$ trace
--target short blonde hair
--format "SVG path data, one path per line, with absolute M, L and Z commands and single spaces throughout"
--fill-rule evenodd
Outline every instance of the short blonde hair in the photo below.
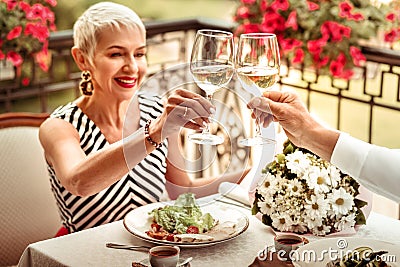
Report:
M 115 29 L 119 30 L 121 25 L 131 28 L 137 28 L 143 35 L 146 39 L 146 29 L 141 19 L 132 9 L 120 4 L 109 2 L 100 2 L 89 7 L 77 20 L 74 25 L 73 30 L 74 46 L 78 48 L 87 55 L 91 65 L 93 63 L 94 53 L 98 41 L 99 35 L 103 30 L 110 29 L 110 30 Z

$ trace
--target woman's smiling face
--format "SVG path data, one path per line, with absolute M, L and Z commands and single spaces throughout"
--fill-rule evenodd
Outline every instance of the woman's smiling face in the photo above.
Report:
M 145 35 L 137 28 L 133 28 L 121 26 L 119 30 L 115 28 L 109 28 L 102 31 L 99 35 L 98 41 L 94 55 L 93 63 L 94 65 L 91 71 L 93 79 L 95 91 L 110 96 L 118 97 L 122 99 L 129 99 L 138 89 L 139 85 L 146 73 L 147 67 L 146 52 L 147 52 Z

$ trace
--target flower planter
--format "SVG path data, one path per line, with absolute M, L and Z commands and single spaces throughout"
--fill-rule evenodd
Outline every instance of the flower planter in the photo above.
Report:
M 15 70 L 14 66 L 11 62 L 4 60 L 2 61 L 0 61 L 0 81 L 8 80 L 12 80 L 15 79 Z

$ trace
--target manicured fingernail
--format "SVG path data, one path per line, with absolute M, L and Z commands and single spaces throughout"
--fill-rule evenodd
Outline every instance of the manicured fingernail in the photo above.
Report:
M 210 113 L 213 114 L 217 113 L 216 112 L 216 109 L 212 107 L 210 109 Z

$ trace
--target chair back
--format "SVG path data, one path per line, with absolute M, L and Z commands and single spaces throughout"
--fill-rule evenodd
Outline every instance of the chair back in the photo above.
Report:
M 52 193 L 43 150 L 39 142 L 38 131 L 40 124 L 47 118 L 49 114 L 10 113 L 0 114 L 0 186 L 1 190 L 0 195 L 0 266 L 16 265 L 25 248 L 31 243 L 54 237 L 61 224 L 60 218 L 54 197 Z

